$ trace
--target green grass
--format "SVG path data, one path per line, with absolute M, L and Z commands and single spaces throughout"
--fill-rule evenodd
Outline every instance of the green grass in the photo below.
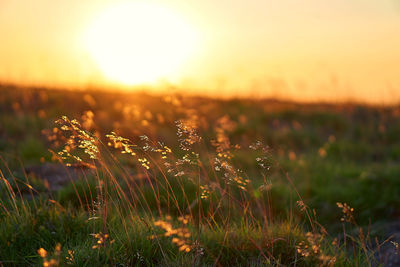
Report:
M 223 100 L 176 96 L 172 102 L 162 96 L 94 91 L 83 92 L 12 88 L 2 87 L 0 102 L 0 263 L 7 265 L 41 265 L 44 260 L 57 259 L 60 266 L 67 264 L 68 251 L 74 251 L 73 264 L 77 266 L 187 265 L 296 266 L 328 265 L 322 258 L 335 259 L 337 266 L 364 266 L 374 262 L 372 256 L 376 247 L 371 243 L 375 236 L 360 234 L 360 228 L 366 233 L 371 223 L 377 229 L 398 219 L 400 203 L 399 165 L 400 155 L 400 119 L 398 107 L 379 107 L 350 104 L 300 104 L 261 100 Z M 69 140 L 77 146 L 82 145 L 89 151 L 72 146 L 70 152 L 92 166 L 92 172 L 57 191 L 51 191 L 44 180 L 32 174 L 26 175 L 22 166 L 40 165 L 53 159 L 48 149 L 59 152 Z M 106 135 L 112 131 L 129 139 L 136 155 L 121 154 L 120 148 L 107 147 Z M 80 120 L 86 132 L 54 130 L 55 122 L 63 115 Z M 195 122 L 200 141 L 189 131 L 177 136 L 176 120 Z M 163 228 L 156 225 L 159 219 L 177 229 L 186 229 L 191 236 L 182 238 L 174 234 L 166 237 Z M 344 224 L 339 220 L 343 215 L 336 202 L 346 203 L 354 208 L 354 220 Z M 302 241 L 310 247 L 315 243 L 319 252 L 306 256 L 301 247 Z M 181 238 L 190 248 L 190 252 L 181 252 L 173 238 Z M 92 234 L 109 234 L 99 248 L 93 248 L 97 240 Z M 188 151 L 181 149 L 182 139 L 194 141 Z M 163 158 L 160 150 L 165 144 L 173 151 Z M 372 230 L 381 242 L 387 237 L 387 233 Z M 38 253 L 38 248 L 44 248 L 50 256 L 43 260 Z M 89 93 L 96 102 L 89 104 L 81 97 Z M 93 120 L 84 115 L 89 109 L 94 113 Z M 149 163 L 149 170 L 139 161 L 145 158 Z M 251 149 L 259 140 L 266 146 Z M 188 215 L 188 222 L 184 224 L 178 219 Z M 57 243 L 61 245 L 61 252 L 55 251 Z M 91 152 L 91 144 L 100 152 Z M 297 202 L 304 201 L 304 211 Z M 64 164 L 74 161 L 68 156 Z M 90 159 L 91 153 L 98 159 Z

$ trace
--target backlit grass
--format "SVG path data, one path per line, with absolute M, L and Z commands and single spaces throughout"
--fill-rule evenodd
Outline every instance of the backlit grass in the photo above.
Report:
M 0 262 L 5 265 L 84 266 L 102 265 L 119 266 L 163 265 L 184 266 L 188 265 L 299 266 L 368 266 L 379 262 L 379 247 L 388 237 L 381 229 L 386 224 L 396 219 L 399 213 L 398 151 L 400 127 L 400 113 L 398 107 L 370 107 L 353 104 L 332 105 L 322 104 L 298 104 L 259 100 L 216 100 L 175 95 L 163 96 L 101 92 L 66 92 L 9 88 L 2 88 L 0 111 L 1 182 L 0 189 Z M 26 169 L 51 163 L 59 170 L 46 178 Z M 65 183 L 54 188 L 54 175 L 72 170 L 79 174 L 69 174 Z

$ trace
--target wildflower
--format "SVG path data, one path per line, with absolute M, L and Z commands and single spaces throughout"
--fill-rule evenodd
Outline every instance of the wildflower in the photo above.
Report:
M 300 242 L 297 246 L 297 252 L 303 256 L 304 257 L 308 257 L 314 254 L 316 255 L 320 253 L 320 244 L 319 240 L 321 236 L 319 234 L 315 234 L 307 231 L 306 236 L 307 240 L 305 241 Z
M 43 266 L 46 267 L 50 267 L 59 266 L 60 257 L 61 251 L 61 245 L 62 244 L 58 243 L 55 248 L 53 254 L 54 255 L 49 255 L 49 253 L 43 248 L 38 249 L 38 253 L 43 260 Z
M 167 237 L 172 237 L 171 242 L 177 246 L 178 246 L 179 251 L 188 252 L 190 252 L 192 248 L 188 239 L 191 235 L 188 229 L 185 227 L 174 228 L 170 222 L 168 222 L 161 220 L 159 220 L 152 223 L 156 226 L 161 228 L 165 231 L 164 236 Z M 190 217 L 191 216 L 185 215 L 187 216 L 181 216 L 177 219 L 185 225 L 188 224 Z
M 178 217 L 178 221 L 180 221 L 184 224 L 188 224 L 190 217 L 191 216 L 186 215 L 184 216 L 182 216 Z
M 203 185 L 205 186 L 200 186 L 201 192 L 201 199 L 206 199 L 208 198 L 210 194 L 210 190 L 208 185 Z
M 67 264 L 74 264 L 74 258 L 75 252 L 72 250 L 68 250 L 68 256 L 66 256 Z
M 97 239 L 96 244 L 92 246 L 92 249 L 97 249 L 101 247 L 105 247 L 107 244 L 111 244 L 114 243 L 114 240 L 109 241 L 109 236 L 108 234 L 104 234 L 101 232 L 99 233 L 93 234 L 89 234 L 91 235 L 95 238 Z
M 320 262 L 320 266 L 333 266 L 336 261 L 335 257 L 324 254 L 321 248 L 321 244 L 323 240 L 323 235 L 316 233 L 307 232 L 306 235 L 306 239 L 305 241 L 301 241 L 297 246 L 296 244 L 296 251 L 303 257 L 309 258 L 308 257 L 316 259 Z
M 37 251 L 40 256 L 40 257 L 45 258 L 47 255 L 47 251 L 43 248 L 41 248 Z
M 337 202 L 336 205 L 340 208 L 342 209 L 343 217 L 341 219 L 342 222 L 350 222 L 354 223 L 354 219 L 353 214 L 354 209 L 349 206 L 348 204 L 344 203 Z

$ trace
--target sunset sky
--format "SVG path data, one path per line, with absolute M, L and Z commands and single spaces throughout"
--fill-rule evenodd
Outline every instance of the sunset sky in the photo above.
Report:
M 172 0 L 146 1 L 146 11 L 132 12 L 136 19 L 134 23 L 144 22 L 140 27 L 129 22 L 121 32 L 117 23 L 119 15 L 112 15 L 118 5 L 125 5 L 127 1 L 107 0 L 70 0 L 66 1 L 44 0 L 0 0 L 0 80 L 7 83 L 68 87 L 123 86 L 127 88 L 144 84 L 156 87 L 169 84 L 195 92 L 221 96 L 243 95 L 248 96 L 275 96 L 303 100 L 339 100 L 348 99 L 386 103 L 400 100 L 400 0 L 304 0 L 245 0 Z M 141 50 L 131 51 L 117 49 L 108 52 L 107 39 L 122 38 L 119 43 L 125 43 L 124 49 L 130 49 L 138 38 L 142 39 L 149 36 L 151 44 L 143 43 L 141 49 L 148 49 L 144 55 Z M 130 60 L 128 65 L 118 65 L 116 52 Z M 130 70 L 141 75 L 134 79 L 124 79 L 117 74 L 124 73 L 130 77 Z M 156 29 L 161 24 L 173 30 L 165 32 Z M 159 50 L 154 44 L 166 47 L 170 50 Z M 123 16 L 130 13 L 130 9 L 125 9 Z M 92 39 L 88 41 L 88 36 L 95 31 Z M 143 36 L 137 32 L 146 32 Z M 114 21 L 107 24 L 107 19 Z M 128 41 L 123 36 L 130 36 Z

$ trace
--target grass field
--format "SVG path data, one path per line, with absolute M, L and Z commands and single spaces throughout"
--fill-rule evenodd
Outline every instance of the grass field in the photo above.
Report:
M 7 266 L 41 265 L 46 266 L 146 266 L 150 265 L 193 266 L 378 266 L 397 256 L 396 223 L 400 214 L 400 107 L 369 106 L 362 104 L 304 104 L 271 100 L 232 99 L 224 100 L 176 95 L 157 96 L 140 93 L 122 93 L 99 91 L 67 91 L 1 86 L 0 94 L 0 264 Z

